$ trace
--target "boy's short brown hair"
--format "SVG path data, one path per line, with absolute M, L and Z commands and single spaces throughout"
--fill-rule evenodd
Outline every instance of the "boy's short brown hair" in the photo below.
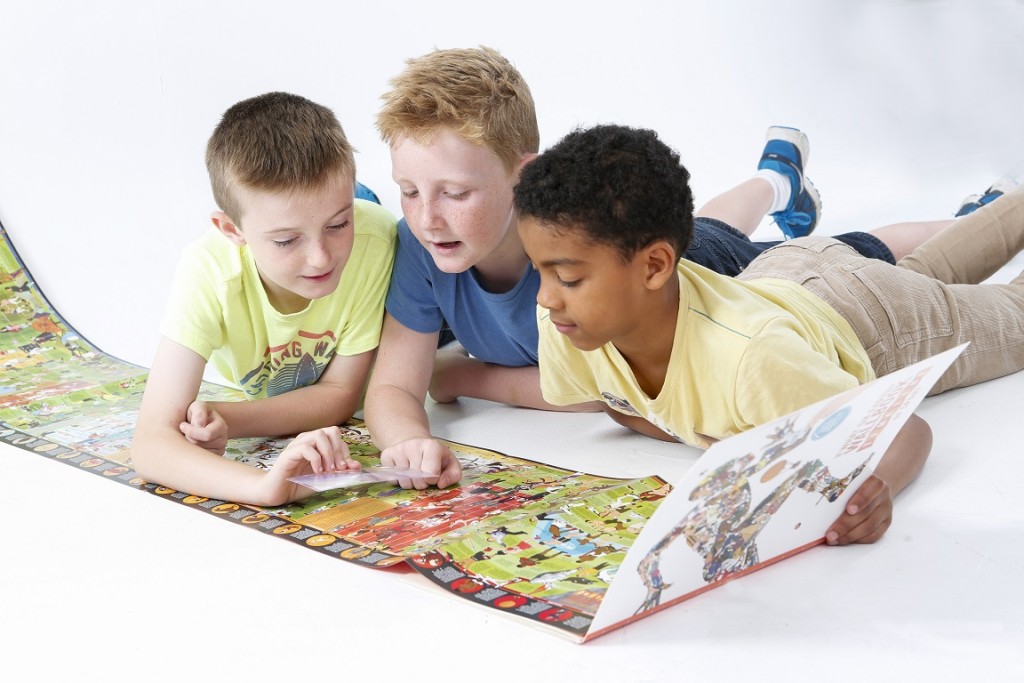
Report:
M 532 95 L 520 72 L 496 50 L 482 46 L 477 48 L 436 50 L 420 57 L 407 60 L 405 70 L 390 81 L 392 89 L 383 96 L 384 105 L 377 117 L 377 127 L 384 141 L 391 146 L 401 136 L 408 136 L 421 142 L 428 142 L 439 129 L 448 129 L 474 144 L 484 145 L 494 151 L 509 171 L 515 168 L 524 154 L 535 153 L 539 150 L 539 132 Z
M 206 152 L 206 163 L 215 200 L 218 206 L 236 222 L 241 221 L 242 208 L 232 189 L 238 185 L 257 190 L 273 192 L 317 189 L 334 176 L 355 178 L 354 150 L 349 143 L 339 122 L 330 109 L 297 95 L 281 92 L 271 92 L 238 102 L 226 110 L 208 142 Z

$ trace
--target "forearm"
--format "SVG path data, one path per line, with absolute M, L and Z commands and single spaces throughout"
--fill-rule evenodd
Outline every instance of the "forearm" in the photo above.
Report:
M 167 426 L 137 429 L 132 442 L 132 465 L 141 478 L 147 481 L 196 495 L 229 501 L 261 505 L 266 503 L 257 496 L 264 473 L 257 469 L 219 456 L 187 441 L 176 428 Z
M 615 422 L 643 435 L 665 441 L 678 443 L 677 439 L 657 427 L 642 417 L 623 414 L 601 403 L 604 410 Z
M 571 412 L 597 412 L 602 408 L 599 402 L 562 406 L 551 404 L 544 399 L 541 389 L 539 368 L 535 366 L 509 367 L 483 362 L 467 357 L 443 363 L 438 362 L 431 384 L 431 396 L 442 403 L 460 397 L 471 397 L 521 407 L 552 411 Z
M 405 389 L 391 384 L 372 385 L 366 396 L 364 411 L 367 425 L 374 443 L 382 450 L 412 438 L 431 438 L 429 422 L 424 406 L 423 397 L 417 397 Z
M 876 468 L 874 474 L 887 483 L 893 496 L 897 494 L 916 478 L 922 469 L 930 453 L 932 445 L 932 432 L 926 421 L 915 414 L 910 417 L 891 444 Z
M 223 416 L 228 425 L 229 438 L 288 436 L 315 429 L 341 424 L 350 419 L 358 406 L 360 391 L 352 389 L 318 383 L 265 399 L 231 402 L 218 402 L 209 404 Z

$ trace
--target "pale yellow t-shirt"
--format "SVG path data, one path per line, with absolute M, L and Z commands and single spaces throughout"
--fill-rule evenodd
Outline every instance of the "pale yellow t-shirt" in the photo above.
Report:
M 640 416 L 684 442 L 701 447 L 772 420 L 874 378 L 871 362 L 849 324 L 821 299 L 793 282 L 777 279 L 736 280 L 686 261 L 679 261 L 680 304 L 674 342 L 664 385 L 658 397 L 650 397 L 641 389 L 625 359 L 611 343 L 590 352 L 577 350 L 550 322 L 546 309 L 538 308 L 540 374 L 544 399 L 559 406 L 600 399 L 621 413 Z
M 176 271 L 160 334 L 202 355 L 225 378 L 244 391 L 249 398 L 270 397 L 317 382 L 333 355 L 353 356 L 374 349 L 379 344 L 386 294 L 392 270 L 396 243 L 396 220 L 387 210 L 374 203 L 357 199 L 354 206 L 354 245 L 335 293 L 311 301 L 303 311 L 282 315 L 270 304 L 248 247 L 235 245 L 213 228 L 186 248 Z

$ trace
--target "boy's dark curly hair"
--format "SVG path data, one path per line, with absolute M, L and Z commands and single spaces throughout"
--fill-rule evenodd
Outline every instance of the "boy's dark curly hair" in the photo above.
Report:
M 513 197 L 519 214 L 558 228 L 581 230 L 595 240 L 614 247 L 626 261 L 639 250 L 659 240 L 664 240 L 673 245 L 681 257 L 691 239 L 693 230 L 693 201 L 688 174 L 677 153 L 660 140 L 655 131 L 616 125 L 600 125 L 587 129 L 576 129 L 524 167 Z

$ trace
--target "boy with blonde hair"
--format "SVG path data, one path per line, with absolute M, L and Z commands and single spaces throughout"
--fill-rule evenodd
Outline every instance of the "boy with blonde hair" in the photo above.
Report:
M 378 342 L 395 247 L 395 218 L 377 204 L 357 198 L 353 150 L 332 111 L 297 95 L 274 92 L 244 100 L 227 109 L 207 144 L 206 161 L 218 210 L 211 215 L 213 229 L 190 245 L 182 256 L 161 327 L 162 336 L 145 391 L 132 448 L 133 463 L 142 478 L 194 494 L 260 505 L 279 505 L 311 493 L 287 479 L 298 474 L 357 468 L 336 428 L 358 408 Z M 299 434 L 267 473 L 221 457 L 228 438 Z M 252 401 L 207 403 L 196 399 L 207 361 Z
M 601 400 L 614 420 L 644 433 L 662 435 L 700 447 L 767 422 L 935 354 L 971 342 L 932 390 L 931 394 L 1003 376 L 1024 369 L 1024 272 L 1008 284 L 980 284 L 1024 248 L 1024 187 L 966 214 L 895 265 L 864 257 L 834 238 L 806 237 L 787 242 L 755 258 L 738 278 L 729 278 L 677 257 L 692 239 L 693 215 L 688 173 L 676 154 L 651 131 L 615 125 L 572 132 L 525 168 L 515 192 L 520 236 L 542 282 L 537 296 L 542 388 L 545 398 L 556 405 Z M 916 414 L 908 421 L 879 464 L 826 535 L 828 543 L 874 542 L 891 524 L 893 496 L 917 476 L 931 450 L 931 428 Z
M 534 312 L 539 277 L 530 267 L 516 228 L 513 191 L 521 171 L 539 152 L 539 133 L 532 94 L 519 71 L 496 50 L 481 48 L 437 50 L 409 61 L 404 71 L 392 80 L 376 125 L 391 151 L 394 178 L 400 188 L 404 218 L 399 225 L 399 241 L 379 356 L 368 388 L 365 413 L 368 425 L 385 463 L 440 473 L 440 487 L 459 480 L 459 464 L 448 449 L 432 437 L 423 403 L 428 392 L 441 403 L 465 396 L 548 410 L 597 410 L 597 406 L 554 407 L 541 396 L 537 361 L 537 331 Z M 693 245 L 683 256 L 732 276 L 772 243 L 752 243 L 748 236 L 769 213 L 789 236 L 813 231 L 821 209 L 816 191 L 803 174 L 809 150 L 806 135 L 792 128 L 772 127 L 756 176 L 712 200 L 700 212 Z M 864 254 L 892 262 L 945 223 L 922 223 L 840 236 Z M 462 348 L 437 350 L 439 333 L 448 324 Z

